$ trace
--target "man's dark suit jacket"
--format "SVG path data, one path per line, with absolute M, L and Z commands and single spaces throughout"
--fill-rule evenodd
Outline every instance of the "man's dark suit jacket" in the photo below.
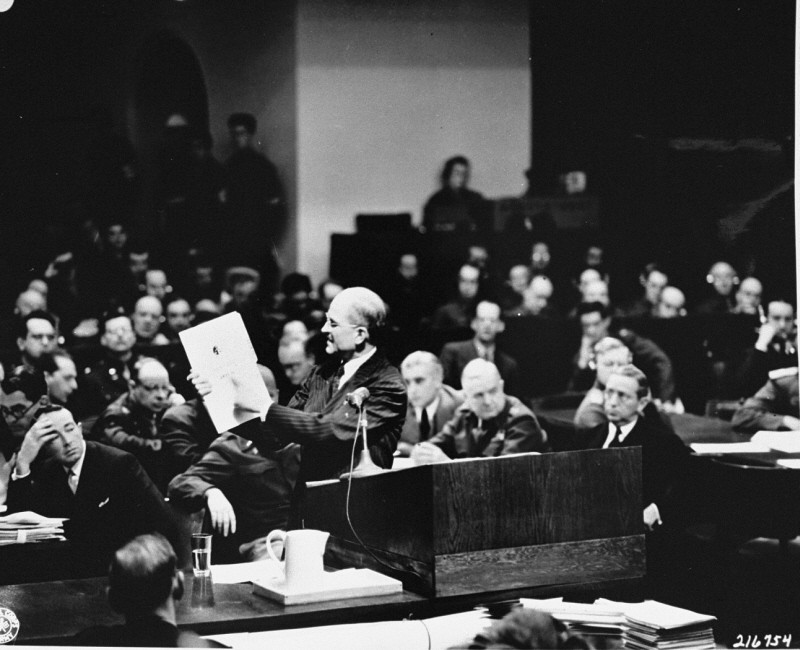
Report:
M 474 359 L 478 358 L 478 352 L 473 339 L 466 341 L 452 342 L 445 345 L 440 355 L 440 359 L 444 372 L 444 383 L 457 389 L 461 389 L 461 374 L 465 366 Z M 494 362 L 503 380 L 506 394 L 516 395 L 518 380 L 518 364 L 515 360 L 495 347 Z
M 171 503 L 189 512 L 199 511 L 206 505 L 205 492 L 215 487 L 221 490 L 233 507 L 236 518 L 236 532 L 224 536 L 214 531 L 213 556 L 215 564 L 247 561 L 238 551 L 241 545 L 266 536 L 273 529 L 286 527 L 289 511 L 290 499 L 297 475 L 300 453 L 300 445 L 293 444 L 282 450 L 263 452 L 252 442 L 231 433 L 222 433 L 210 446 L 203 456 L 183 473 L 173 478 L 169 485 L 168 494 Z
M 73 546 L 76 575 L 105 575 L 112 553 L 136 535 L 157 531 L 162 533 L 175 545 L 177 538 L 177 529 L 170 512 L 162 496 L 134 456 L 128 453 L 97 442 L 86 441 L 86 452 L 76 494 L 70 491 L 65 470 L 53 457 L 34 467 L 29 476 L 9 482 L 7 502 L 9 512 L 34 511 L 44 516 L 69 518 L 65 525 L 65 534 Z
M 332 386 L 339 363 L 335 360 L 315 367 L 287 406 L 272 404 L 263 424 L 257 418 L 237 427 L 234 433 L 254 441 L 259 448 L 268 449 L 275 446 L 275 435 L 279 440 L 280 447 L 293 441 L 303 445 L 298 483 L 335 478 L 349 470 L 352 446 L 358 419 L 358 410 L 347 404 L 346 395 L 360 387 L 368 388 L 370 395 L 364 406 L 368 427 L 368 443 L 372 459 L 379 467 L 390 468 L 405 417 L 407 401 L 405 388 L 398 370 L 392 366 L 378 349 L 356 372 L 351 378 L 332 393 Z M 359 442 L 356 446 L 356 461 L 361 447 Z
M 171 471 L 174 476 L 184 471 L 201 458 L 213 441 L 217 439 L 218 434 L 201 399 L 196 398 L 187 401 L 183 404 L 173 406 L 167 409 L 159 425 L 159 435 L 169 451 Z
M 463 402 L 463 397 L 454 389 L 444 384 L 439 391 L 439 403 L 431 426 L 430 437 L 435 436 L 454 415 L 456 410 Z M 420 430 L 414 407 L 409 402 L 400 440 L 413 445 L 420 442 Z
M 656 504 L 664 521 L 673 521 L 677 513 L 679 493 L 687 468 L 689 452 L 678 436 L 667 428 L 647 418 L 640 416 L 634 427 L 625 438 L 621 446 L 642 446 L 642 477 L 643 507 L 647 507 L 651 502 Z M 602 448 L 609 431 L 608 422 L 576 435 L 576 449 L 593 449 Z

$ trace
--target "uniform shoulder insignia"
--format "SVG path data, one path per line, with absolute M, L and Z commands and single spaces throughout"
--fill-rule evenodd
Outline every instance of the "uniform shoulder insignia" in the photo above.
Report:
M 798 367 L 789 367 L 785 368 L 781 368 L 773 370 L 768 373 L 769 379 L 774 381 L 782 378 L 794 376 L 798 374 Z
M 509 410 L 509 417 L 515 417 L 527 415 L 529 413 L 529 409 L 525 405 L 521 403 L 512 404 Z

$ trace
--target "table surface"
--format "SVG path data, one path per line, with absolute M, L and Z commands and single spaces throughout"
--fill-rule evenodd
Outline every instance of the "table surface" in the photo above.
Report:
M 669 418 L 674 428 L 676 433 L 687 446 L 696 443 L 738 443 L 751 441 L 751 435 L 733 431 L 731 422 L 715 418 L 711 418 L 688 413 L 682 414 L 670 414 Z M 800 454 L 792 454 L 775 451 L 753 452 L 731 454 L 718 454 L 712 456 L 731 463 L 763 467 L 778 467 L 776 463 L 778 459 L 800 458 Z M 573 423 L 575 408 L 542 410 L 541 413 L 550 419 L 566 425 Z
M 419 618 L 463 611 L 482 604 L 526 596 L 539 597 L 565 596 L 592 599 L 599 596 L 641 599 L 641 582 L 635 579 L 615 580 L 586 585 L 567 585 L 532 587 L 512 591 L 490 592 L 447 598 L 430 599 L 407 591 L 397 594 L 364 598 L 354 598 L 301 605 L 285 606 L 252 593 L 252 584 L 210 584 L 209 580 L 195 579 L 189 570 L 186 575 L 186 590 L 177 610 L 178 626 L 205 635 L 269 630 L 348 623 Z M 105 577 L 13 585 L 0 587 L 0 606 L 13 610 L 21 624 L 17 643 L 54 644 L 92 625 L 110 625 L 122 622 L 122 618 L 113 612 L 107 604 Z

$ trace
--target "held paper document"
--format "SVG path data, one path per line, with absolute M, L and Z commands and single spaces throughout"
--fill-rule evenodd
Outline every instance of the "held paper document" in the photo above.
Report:
M 256 355 L 239 312 L 232 312 L 181 332 L 179 336 L 193 370 L 209 380 L 213 391 L 203 399 L 217 433 L 222 433 L 242 423 L 260 416 L 258 409 L 266 410 L 272 401 L 256 365 Z

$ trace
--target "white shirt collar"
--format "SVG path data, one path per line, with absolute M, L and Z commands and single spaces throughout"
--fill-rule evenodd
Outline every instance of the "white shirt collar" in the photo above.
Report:
M 377 349 L 375 346 L 372 350 L 361 356 L 353 358 L 343 364 L 343 372 L 339 384 L 340 387 L 350 380 L 359 368 L 369 359 L 373 356 Z
M 622 443 L 634 427 L 638 421 L 638 415 L 630 422 L 619 427 L 620 431 L 619 442 Z M 617 425 L 613 423 L 609 422 L 607 437 L 603 445 L 603 449 L 608 447 L 614 439 L 616 433 Z
M 437 396 L 430 404 L 425 407 L 425 411 L 427 411 L 429 421 L 432 425 L 440 402 L 440 398 L 437 394 Z M 422 417 L 422 408 L 414 407 L 417 422 L 420 422 Z

